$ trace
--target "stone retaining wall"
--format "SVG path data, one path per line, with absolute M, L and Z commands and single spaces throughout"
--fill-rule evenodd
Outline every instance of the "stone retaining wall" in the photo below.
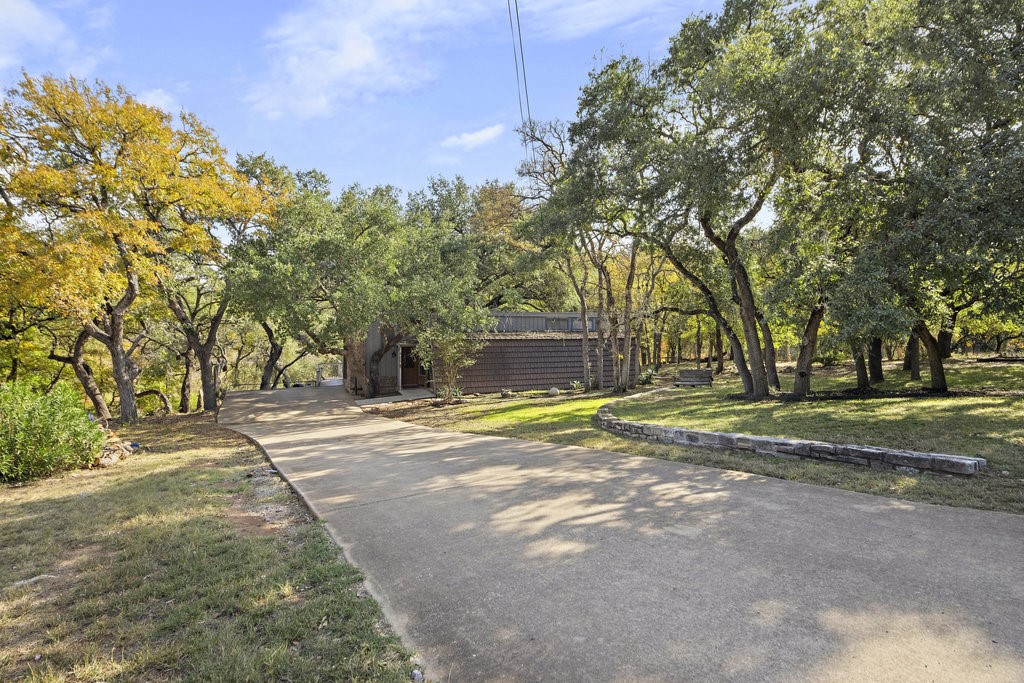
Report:
M 732 449 L 783 458 L 804 458 L 857 464 L 879 469 L 895 469 L 911 472 L 927 470 L 966 475 L 976 474 L 987 465 L 984 458 L 898 450 L 869 446 L 850 445 L 804 440 L 703 431 L 628 421 L 612 415 L 611 407 L 622 399 L 603 405 L 598 409 L 596 418 L 600 427 L 620 435 L 665 444 Z

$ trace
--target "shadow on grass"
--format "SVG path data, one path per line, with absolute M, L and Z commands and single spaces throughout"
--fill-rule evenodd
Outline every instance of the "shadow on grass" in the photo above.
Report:
M 396 640 L 380 631 L 381 615 L 375 603 L 359 595 L 360 572 L 338 560 L 339 552 L 318 524 L 297 523 L 272 536 L 246 534 L 225 512 L 255 485 L 246 473 L 266 465 L 261 453 L 231 432 L 183 418 L 144 425 L 130 434 L 150 448 L 110 469 L 76 474 L 12 490 L 0 503 L 0 673 L 5 680 L 33 674 L 44 679 L 70 676 L 88 680 L 132 680 L 162 678 L 203 680 L 310 679 L 314 678 L 408 680 L 408 656 Z M 45 575 L 51 576 L 15 587 L 15 582 Z
M 1017 610 L 996 594 L 1017 583 L 1021 568 L 1005 560 L 1022 546 L 1018 519 L 791 486 L 738 472 L 693 467 L 541 443 L 525 444 L 415 428 L 353 412 L 341 419 L 252 429 L 278 463 L 350 541 L 393 604 L 400 604 L 419 643 L 435 657 L 452 662 L 456 678 L 483 681 L 514 670 L 521 680 L 554 679 L 567 662 L 579 680 L 671 679 L 666 669 L 703 680 L 763 680 L 766 671 L 785 679 L 826 678 L 832 670 L 883 679 L 895 658 L 949 674 L 991 664 L 998 676 L 1011 677 L 1022 670 Z M 488 434 L 542 435 L 548 441 L 631 443 L 607 437 L 574 412 L 581 406 L 561 405 L 569 420 L 543 420 L 527 411 L 519 425 L 492 423 Z M 669 452 L 633 442 L 642 455 Z M 454 420 L 466 409 L 461 406 L 445 411 Z M 839 473 L 841 468 L 816 467 L 816 472 Z M 518 406 L 497 405 L 514 416 Z M 415 562 L 402 562 L 415 547 Z M 937 663 L 951 649 L 958 654 Z

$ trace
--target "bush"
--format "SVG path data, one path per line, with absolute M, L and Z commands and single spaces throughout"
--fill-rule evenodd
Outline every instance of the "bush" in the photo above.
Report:
M 656 372 L 653 366 L 646 369 L 638 376 L 637 383 L 640 385 L 651 385 L 655 376 Z
M 0 385 L 0 481 L 22 481 L 48 476 L 58 471 L 87 466 L 100 454 L 104 440 L 104 433 L 98 425 L 90 421 L 82 407 L 80 398 L 73 388 L 64 384 L 59 385 L 49 394 L 38 393 L 26 384 L 15 382 Z

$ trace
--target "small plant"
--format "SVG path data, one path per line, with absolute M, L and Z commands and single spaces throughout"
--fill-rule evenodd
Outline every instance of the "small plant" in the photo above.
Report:
M 573 392 L 582 392 L 584 389 L 584 385 L 582 381 L 578 380 L 573 380 L 570 385 Z
M 437 397 L 446 403 L 458 403 L 462 401 L 463 393 L 461 389 L 457 386 L 449 386 L 441 386 L 437 391 Z
M 652 384 L 654 378 L 656 373 L 654 367 L 648 367 L 638 376 L 637 383 L 640 385 L 648 385 Z
M 48 476 L 56 472 L 90 465 L 101 451 L 104 440 L 103 430 L 95 423 L 91 422 L 82 407 L 80 398 L 72 387 L 61 383 L 49 394 L 38 393 L 24 383 L 14 382 L 0 385 L 0 481 L 23 481 Z

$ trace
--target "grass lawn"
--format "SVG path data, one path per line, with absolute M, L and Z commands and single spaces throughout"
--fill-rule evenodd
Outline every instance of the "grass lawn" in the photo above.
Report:
M 381 415 L 445 429 L 599 448 L 770 476 L 922 502 L 1024 513 L 1024 364 L 983 364 L 955 361 L 949 364 L 948 377 L 953 393 L 947 396 L 928 395 L 791 402 L 776 400 L 749 402 L 731 397 L 743 389 L 736 375 L 716 379 L 714 389 L 686 388 L 648 395 L 641 393 L 614 408 L 617 417 L 702 429 L 836 441 L 982 456 L 990 461 L 985 472 L 970 478 L 927 473 L 917 475 L 808 460 L 786 460 L 733 451 L 657 445 L 619 437 L 597 428 L 593 418 L 599 406 L 616 397 L 607 393 L 567 394 L 551 399 L 538 392 L 505 399 L 492 395 L 472 397 L 462 405 L 436 408 L 425 402 L 381 406 Z M 851 370 L 836 368 L 816 376 L 815 387 L 818 391 L 839 390 L 855 385 Z M 919 386 L 893 367 L 886 367 L 889 380 L 878 388 L 899 391 Z M 791 384 L 793 376 L 783 376 L 783 383 Z M 673 374 L 666 370 L 662 382 Z
M 145 449 L 110 468 L 77 472 L 23 486 L 0 488 L 0 680 L 87 681 L 148 680 L 409 680 L 411 657 L 389 630 L 376 603 L 363 590 L 359 571 L 344 562 L 332 541 L 252 444 L 204 416 L 155 418 L 120 434 L 142 444 Z

